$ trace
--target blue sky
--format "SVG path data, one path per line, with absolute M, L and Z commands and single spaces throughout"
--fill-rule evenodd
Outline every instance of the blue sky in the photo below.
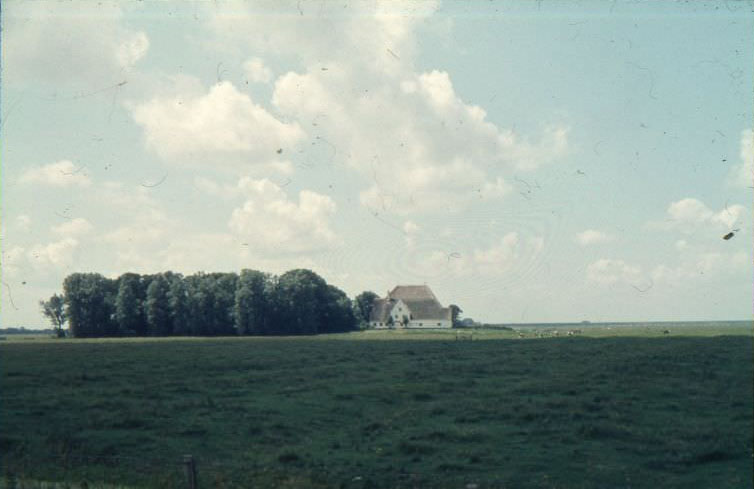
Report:
M 42 324 L 37 301 L 59 291 L 63 277 L 75 271 L 96 271 L 112 277 L 125 272 L 263 270 L 278 273 L 298 266 L 312 269 L 353 296 L 366 289 L 382 293 L 397 284 L 429 284 L 443 303 L 458 303 L 469 317 L 492 322 L 748 319 L 752 318 L 752 239 L 751 226 L 754 23 L 754 2 L 675 3 L 671 2 L 365 2 L 57 3 L 12 1 L 3 3 L 2 102 L 2 321 L 5 326 Z M 720 239 L 736 228 L 734 239 Z

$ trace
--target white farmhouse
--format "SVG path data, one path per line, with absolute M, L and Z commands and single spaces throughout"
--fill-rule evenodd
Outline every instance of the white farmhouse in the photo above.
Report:
M 452 328 L 452 318 L 451 309 L 442 306 L 428 286 L 424 285 L 409 285 L 407 286 L 397 286 L 384 298 L 375 300 L 369 320 L 370 327 L 378 329 L 393 328 Z

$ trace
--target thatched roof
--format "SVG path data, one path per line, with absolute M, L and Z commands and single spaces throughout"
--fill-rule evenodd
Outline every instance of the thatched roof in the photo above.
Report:
M 396 286 L 392 291 L 388 293 L 388 297 L 381 299 L 376 299 L 369 320 L 379 322 L 386 322 L 393 307 L 398 300 L 403 301 L 409 309 L 412 320 L 442 320 L 451 319 L 451 313 L 449 308 L 443 308 L 429 287 L 425 285 L 403 285 L 401 286 Z
M 439 303 L 430 288 L 426 285 L 398 285 L 389 293 L 388 297 L 392 299 L 400 299 L 405 301 L 410 300 L 416 301 L 421 300 L 432 300 Z
M 370 316 L 369 321 L 386 322 L 390 313 L 395 302 L 389 299 L 379 299 L 375 299 Z

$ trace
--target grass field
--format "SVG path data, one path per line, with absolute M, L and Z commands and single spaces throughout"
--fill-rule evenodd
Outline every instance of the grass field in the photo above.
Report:
M 8 339 L 0 343 L 0 449 L 3 474 L 2 487 L 18 481 L 66 481 L 73 487 L 185 487 L 180 459 L 187 452 L 196 456 L 200 487 L 464 487 L 472 482 L 482 488 L 752 487 L 752 340 L 750 323 L 733 323 L 716 327 L 639 325 L 617 332 L 609 325 L 591 325 L 576 337 L 540 337 L 535 334 L 553 330 L 552 326 L 516 326 L 517 330 L 475 330 L 474 341 L 455 340 L 455 332 L 376 331 L 309 338 L 276 338 L 80 340 Z

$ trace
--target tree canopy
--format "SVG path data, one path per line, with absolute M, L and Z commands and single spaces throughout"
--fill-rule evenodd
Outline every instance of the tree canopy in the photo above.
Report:
M 46 301 L 43 300 L 38 302 L 44 316 L 48 318 L 55 329 L 58 336 L 63 336 L 63 332 L 62 328 L 67 318 L 64 308 L 64 297 L 57 294 L 55 294 Z
M 254 335 L 300 335 L 349 331 L 357 328 L 357 315 L 351 301 L 343 291 L 329 284 L 313 271 L 304 269 L 290 270 L 279 277 L 254 270 L 243 269 L 240 273 L 198 273 L 187 276 L 171 272 L 149 275 L 125 273 L 116 279 L 109 279 L 97 273 L 75 273 L 65 278 L 63 285 L 63 295 L 39 302 L 43 309 L 52 301 L 59 301 L 58 309 L 68 320 L 71 335 L 75 337 L 196 335 L 201 336 Z
M 368 325 L 375 300 L 379 298 L 378 294 L 371 291 L 365 291 L 355 297 L 354 302 L 354 313 L 359 324 L 363 329 Z

